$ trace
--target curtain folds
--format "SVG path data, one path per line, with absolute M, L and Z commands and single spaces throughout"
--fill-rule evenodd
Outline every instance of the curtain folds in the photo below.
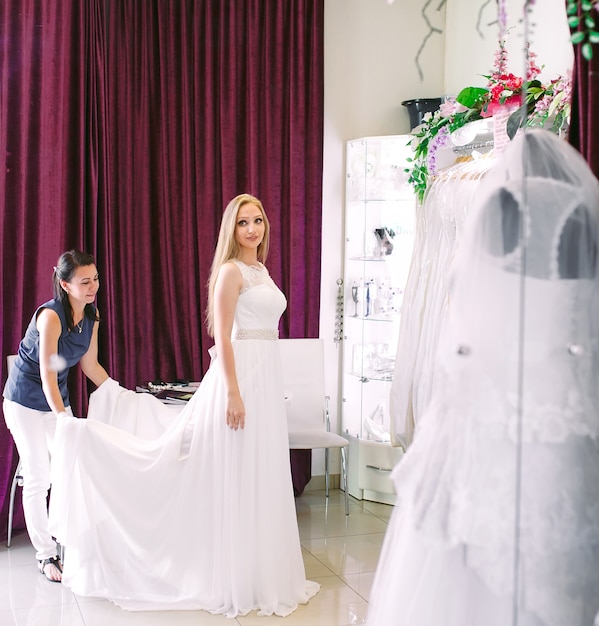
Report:
M 107 3 L 108 165 L 110 185 L 109 237 L 98 243 L 98 262 L 102 272 L 109 272 L 104 288 L 103 314 L 110 320 L 103 334 L 103 353 L 111 372 L 116 372 L 128 386 L 158 377 L 198 378 L 208 365 L 207 347 L 211 344 L 205 333 L 203 319 L 206 303 L 206 284 L 223 208 L 236 194 L 247 191 L 262 199 L 272 224 L 273 237 L 268 265 L 273 276 L 288 296 L 289 306 L 281 331 L 283 336 L 318 336 L 322 162 L 323 59 L 323 3 L 315 0 L 213 2 L 209 0 L 140 3 L 134 0 Z M 125 358 L 126 372 L 118 373 Z
M 207 367 L 210 342 L 203 325 L 207 282 L 222 211 L 230 198 L 245 191 L 262 199 L 272 225 L 271 249 L 267 265 L 288 298 L 288 309 L 282 321 L 281 336 L 318 336 L 320 269 L 323 116 L 323 40 L 324 0 L 176 0 L 66 0 L 49 3 L 44 0 L 7 0 L 0 4 L 0 143 L 6 166 L 0 169 L 0 237 L 3 251 L 0 263 L 2 386 L 6 377 L 5 356 L 14 352 L 36 305 L 51 297 L 51 269 L 61 251 L 75 246 L 94 253 L 102 281 L 97 303 L 101 312 L 100 359 L 112 377 L 128 388 L 152 379 L 199 379 Z M 0 535 L 4 533 L 10 477 L 14 466 L 12 441 L 2 421 L 0 428 Z M 78 370 L 70 382 L 75 414 L 85 414 L 88 389 Z
M 99 6 L 97 1 L 48 3 L 37 0 L 0 2 L 0 149 L 5 161 L 0 171 L 0 240 L 2 247 L 0 270 L 1 323 L 0 328 L 0 383 L 3 388 L 6 377 L 6 355 L 14 353 L 36 306 L 51 297 L 52 268 L 63 249 L 88 246 L 85 233 L 88 226 L 88 195 L 94 195 L 87 178 L 93 166 L 88 144 L 86 104 L 89 98 L 85 83 L 85 62 L 88 58 L 89 16 Z M 10 484 L 17 459 L 11 438 L 2 419 L 0 425 L 0 537 L 5 536 Z M 81 375 L 75 371 L 70 382 L 74 405 L 78 405 L 83 389 Z M 15 511 L 15 527 L 23 526 L 22 511 L 18 496 Z
M 593 43 L 593 57 L 589 62 L 583 57 L 580 44 L 573 47 L 575 56 L 573 74 L 572 108 L 569 141 L 583 156 L 591 168 L 595 176 L 599 178 L 599 118 L 596 111 L 599 106 L 599 45 Z
M 575 50 L 574 83 L 572 109 L 572 118 L 570 132 L 570 143 L 579 150 L 591 168 L 595 176 L 599 178 L 599 120 L 597 116 L 597 109 L 599 101 L 599 46 L 595 46 L 595 53 L 591 61 L 586 61 L 579 50 Z

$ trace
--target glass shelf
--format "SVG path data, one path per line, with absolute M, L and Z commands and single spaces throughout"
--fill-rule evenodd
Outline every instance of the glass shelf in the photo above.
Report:
M 383 317 L 377 316 L 363 316 L 347 315 L 345 319 L 351 319 L 356 320 L 362 322 L 375 322 L 398 323 L 399 321 L 399 316 L 387 316 Z
M 416 201 L 405 170 L 409 165 L 408 159 L 412 154 L 409 144 L 410 136 L 398 136 L 366 138 L 348 142 L 346 156 L 345 260 L 344 283 L 345 310 L 343 328 L 343 387 L 342 432 L 348 431 L 359 438 L 365 437 L 363 430 L 364 419 L 373 415 L 383 416 L 383 426 L 389 432 L 388 398 L 393 377 L 402 302 L 413 249 Z M 383 412 L 377 410 L 382 402 L 386 405 Z
M 346 373 L 352 377 L 359 379 L 361 383 L 365 383 L 373 381 L 386 382 L 392 382 L 393 378 L 393 371 L 376 372 L 372 371 L 361 374 L 350 371 Z

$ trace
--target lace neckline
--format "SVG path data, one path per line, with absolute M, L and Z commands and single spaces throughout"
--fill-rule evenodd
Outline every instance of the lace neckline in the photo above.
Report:
M 232 259 L 236 262 L 248 268 L 250 268 L 256 270 L 260 270 L 264 269 L 265 266 L 260 262 L 259 261 L 255 264 L 249 264 L 239 259 Z

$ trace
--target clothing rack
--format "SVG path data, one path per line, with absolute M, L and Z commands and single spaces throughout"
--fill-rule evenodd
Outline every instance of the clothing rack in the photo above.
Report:
M 483 148 L 493 148 L 494 144 L 494 140 L 485 140 L 487 141 L 474 142 L 461 146 L 455 146 L 452 148 L 453 152 L 458 153 L 465 152 L 469 152 L 476 149 Z
M 431 178 L 431 184 L 439 184 L 440 181 L 478 179 L 484 177 L 493 164 L 494 160 L 494 154 L 492 150 L 482 154 L 476 155 L 476 158 L 470 154 L 457 156 L 453 165 L 441 171 Z

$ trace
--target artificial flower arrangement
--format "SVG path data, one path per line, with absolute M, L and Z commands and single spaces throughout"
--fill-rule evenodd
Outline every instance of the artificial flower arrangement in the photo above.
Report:
M 505 39 L 501 39 L 496 54 L 492 73 L 486 76 L 487 87 L 466 87 L 454 99 L 444 102 L 436 112 L 425 114 L 422 123 L 414 129 L 410 143 L 414 154 L 410 161 L 412 166 L 406 170 L 409 174 L 408 182 L 412 185 L 420 202 L 422 202 L 431 177 L 436 174 L 437 151 L 448 142 L 451 133 L 471 122 L 494 116 L 503 106 L 513 109 L 507 123 L 507 134 L 511 139 L 522 126 L 538 126 L 547 127 L 558 133 L 567 128 L 570 113 L 571 81 L 569 77 L 560 76 L 546 84 L 537 79 L 541 71 L 537 64 L 534 52 L 527 50 L 527 74 L 525 79 L 508 72 Z

